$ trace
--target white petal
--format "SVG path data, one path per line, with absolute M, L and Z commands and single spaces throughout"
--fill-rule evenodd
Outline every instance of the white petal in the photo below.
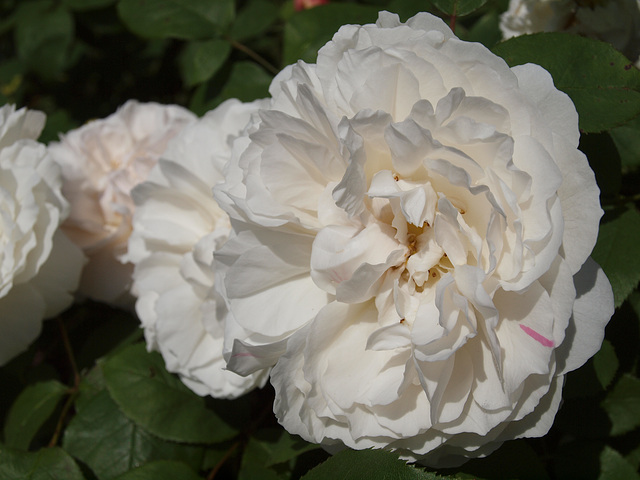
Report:
M 573 309 L 573 314 L 563 342 L 556 351 L 556 356 L 558 364 L 558 372 L 562 374 L 572 371 L 581 366 L 599 350 L 603 340 L 605 327 L 614 312 L 613 295 L 610 283 L 603 271 L 590 257 L 574 277 L 576 289 L 576 298 Z

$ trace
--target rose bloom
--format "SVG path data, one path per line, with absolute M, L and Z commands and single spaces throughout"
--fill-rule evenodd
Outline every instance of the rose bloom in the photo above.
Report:
M 630 59 L 636 62 L 636 66 L 640 66 L 640 0 L 510 0 L 508 10 L 501 15 L 500 27 L 505 39 L 529 33 L 561 31 L 575 33 L 610 43 Z
M 43 319 L 56 315 L 68 306 L 74 300 L 71 294 L 77 287 L 84 259 L 81 252 L 59 229 L 60 224 L 68 214 L 69 208 L 61 192 L 60 170 L 47 153 L 46 147 L 35 140 L 40 134 L 45 122 L 45 115 L 39 111 L 16 110 L 11 104 L 0 107 L 0 313 L 0 366 L 24 350 L 40 333 Z
M 216 286 L 227 302 L 225 352 L 229 369 L 244 375 L 269 368 L 276 395 L 274 409 L 280 423 L 290 432 L 331 448 L 390 448 L 408 459 L 440 467 L 491 453 L 506 439 L 542 436 L 548 431 L 558 408 L 565 374 L 583 364 L 600 348 L 604 327 L 613 312 L 613 295 L 607 278 L 589 256 L 596 240 L 600 216 L 599 191 L 585 156 L 578 149 L 578 116 L 568 96 L 555 89 L 550 74 L 533 64 L 511 67 L 480 44 L 459 41 L 439 18 L 421 13 L 402 25 L 396 15 L 382 12 L 376 25 L 345 25 L 319 52 L 315 66 L 299 62 L 280 73 L 271 84 L 272 102 L 235 142 L 225 182 L 213 190 L 219 204 L 231 215 L 233 230 L 229 240 L 216 254 Z
M 196 117 L 184 108 L 174 105 L 163 105 L 155 103 L 142 103 L 130 100 L 107 118 L 92 121 L 64 135 L 59 142 L 50 144 L 49 149 L 55 161 L 61 166 L 63 174 L 63 193 L 70 203 L 72 211 L 63 226 L 64 230 L 89 258 L 82 275 L 79 292 L 90 298 L 119 306 L 128 307 L 134 302 L 129 293 L 133 266 L 123 261 L 131 228 L 131 219 L 134 207 L 130 194 L 132 188 L 146 178 L 171 139 L 187 125 L 195 121 Z
M 265 372 L 244 378 L 225 369 L 226 364 L 222 356 L 224 333 L 223 317 L 217 313 L 224 310 L 224 301 L 219 306 L 213 286 L 213 252 L 226 240 L 230 230 L 229 216 L 222 211 L 213 198 L 211 188 L 222 180 L 222 170 L 231 153 L 230 141 L 248 122 L 250 115 L 258 110 L 260 102 L 244 104 L 234 99 L 225 102 L 195 123 L 184 128 L 170 143 L 162 158 L 151 171 L 147 180 L 134 188 L 132 192 L 135 208 L 127 258 L 135 267 L 133 275 L 133 292 L 137 295 L 136 310 L 143 326 L 148 349 L 161 351 L 169 371 L 177 373 L 185 384 L 197 394 L 225 398 L 233 398 L 268 380 Z

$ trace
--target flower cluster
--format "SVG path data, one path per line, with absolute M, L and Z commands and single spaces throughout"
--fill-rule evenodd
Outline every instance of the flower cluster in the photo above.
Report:
M 60 170 L 50 157 L 44 144 L 35 141 L 40 134 L 45 122 L 45 115 L 38 111 L 16 110 L 13 106 L 5 105 L 0 110 L 0 339 L 0 365 L 4 364 L 13 357 L 27 348 L 40 332 L 43 318 L 54 316 L 67 307 L 73 300 L 72 293 L 77 287 L 84 260 L 82 253 L 65 235 L 59 227 L 69 213 L 69 205 L 62 195 Z
M 2 276 L 0 307 L 11 313 L 0 319 L 0 362 L 18 353 L 6 343 L 19 336 L 22 349 L 36 336 L 40 320 L 69 305 L 83 257 L 66 235 L 87 254 L 79 294 L 129 309 L 134 299 L 149 350 L 159 350 L 170 370 L 197 394 L 232 399 L 270 381 L 275 391 L 274 410 L 279 422 L 290 432 L 330 449 L 388 448 L 408 459 L 442 467 L 489 454 L 507 439 L 545 435 L 559 407 L 565 374 L 580 366 L 598 350 L 614 306 L 611 288 L 601 268 L 589 257 L 596 241 L 600 216 L 599 191 L 586 158 L 578 149 L 578 116 L 569 97 L 555 88 L 550 74 L 533 63 L 511 68 L 482 45 L 460 41 L 438 17 L 420 13 L 403 24 L 396 15 L 382 12 L 376 24 L 343 26 L 319 52 L 316 65 L 299 62 L 280 71 L 270 86 L 270 98 L 250 103 L 228 100 L 199 119 L 181 107 L 129 102 L 111 117 L 84 125 L 46 148 L 34 141 L 45 119 L 33 112 L 0 110 L 0 187 L 2 206 Z M 31 318 L 11 317 L 30 301 Z

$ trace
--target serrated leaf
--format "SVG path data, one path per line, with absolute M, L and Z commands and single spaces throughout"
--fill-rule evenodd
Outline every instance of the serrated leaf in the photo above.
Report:
M 611 284 L 614 295 L 615 306 L 619 307 L 628 296 L 635 288 L 640 280 L 640 246 L 637 241 L 640 236 L 640 215 L 632 204 L 624 208 L 608 211 L 601 222 L 597 242 L 592 254 L 593 259 L 603 268 Z
M 639 426 L 640 426 L 640 379 L 628 374 L 624 374 L 619 380 L 612 391 L 607 396 L 603 402 L 602 405 L 608 414 L 612 424 L 611 431 L 611 435 L 619 435 L 630 431 Z
M 364 450 L 360 451 L 350 450 L 344 450 L 313 469 L 303 476 L 301 480 L 322 480 L 340 478 L 352 480 L 369 480 L 373 478 L 381 478 L 380 475 L 383 471 L 386 477 L 396 480 L 439 480 L 448 478 L 424 471 L 413 466 L 407 465 L 404 461 L 400 460 L 396 454 L 381 450 Z
M 293 15 L 285 25 L 284 34 L 284 64 L 296 63 L 299 59 L 309 62 L 315 62 L 318 50 L 327 43 L 343 24 L 362 24 L 375 22 L 378 14 L 378 7 L 352 4 L 331 3 L 310 9 L 301 11 Z
M 230 45 L 227 41 L 218 39 L 203 41 L 191 41 L 186 45 L 179 58 L 179 63 L 181 75 L 186 86 L 189 87 L 202 83 L 210 79 L 224 63 L 228 57 L 231 49 Z
M 51 1 L 45 0 L 31 2 L 22 2 L 18 11 L 14 36 L 18 58 L 26 65 L 45 79 L 53 79 L 59 77 L 67 63 L 70 52 L 70 46 L 74 37 L 74 24 L 72 15 L 63 6 L 55 6 Z
M 540 33 L 512 38 L 495 46 L 492 51 L 502 57 L 511 66 L 532 62 L 540 65 L 549 71 L 553 77 L 555 86 L 569 95 L 573 101 L 579 114 L 581 130 L 585 132 L 598 132 L 620 126 L 640 113 L 640 71 L 630 64 L 629 60 L 607 43 L 566 33 Z
M 606 445 L 600 456 L 600 474 L 597 480 L 618 480 L 622 479 L 627 480 L 640 480 L 640 476 L 636 470 L 615 450 Z
M 277 19 L 279 15 L 279 9 L 272 3 L 266 0 L 252 0 L 246 4 L 242 10 L 238 14 L 232 26 L 230 33 L 230 37 L 239 41 L 243 41 L 261 34 L 273 24 Z
M 183 463 L 175 461 L 154 461 L 134 469 L 116 478 L 116 480 L 201 480 L 201 477 L 197 475 L 194 471 Z
M 140 36 L 148 38 L 164 38 L 169 37 L 189 40 L 211 38 L 222 34 L 232 21 L 234 14 L 234 0 L 120 0 L 117 7 L 120 17 L 130 30 Z
M 487 0 L 432 0 L 434 5 L 443 12 L 449 15 L 464 16 L 470 14 L 484 5 Z
M 39 429 L 55 410 L 58 404 L 68 391 L 66 386 L 55 380 L 51 380 L 27 386 L 20 394 L 13 404 L 7 416 L 4 428 L 4 436 L 7 446 L 26 450 Z
M 63 450 L 57 447 L 47 448 L 42 449 L 36 452 L 22 452 L 0 445 L 0 478 L 8 480 L 85 480 L 78 466 L 72 458 Z
M 90 467 L 99 480 L 110 480 L 134 468 L 151 460 L 170 459 L 181 460 L 196 468 L 202 460 L 203 450 L 197 447 L 166 442 L 152 435 L 123 414 L 106 390 L 102 390 L 87 401 L 67 426 L 63 440 L 63 446 L 67 451 Z
M 597 377 L 604 390 L 606 389 L 613 380 L 617 371 L 619 364 L 613 345 L 606 339 L 605 339 L 600 349 L 593 358 L 594 367 Z
M 190 443 L 215 443 L 234 437 L 238 433 L 212 411 L 206 408 L 204 399 L 191 392 L 177 377 L 166 371 L 162 357 L 157 352 L 147 353 L 143 344 L 138 344 L 126 348 L 103 363 L 103 372 L 107 387 L 112 397 L 125 414 L 129 418 L 156 436 L 167 440 Z

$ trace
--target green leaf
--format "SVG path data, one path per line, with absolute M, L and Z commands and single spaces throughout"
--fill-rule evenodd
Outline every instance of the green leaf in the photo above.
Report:
M 103 8 L 115 4 L 117 0 L 63 0 L 63 4 L 70 9 L 74 10 L 83 11 L 93 10 Z
M 106 361 L 103 366 L 104 377 L 110 394 L 127 417 L 158 437 L 168 440 L 191 443 L 216 443 L 235 436 L 237 432 L 212 411 L 206 408 L 204 399 L 191 392 L 177 377 L 166 371 L 162 357 L 157 352 L 147 353 L 143 344 L 138 344 L 126 348 Z
M 221 99 L 238 98 L 240 101 L 247 102 L 266 97 L 268 94 L 268 89 L 273 77 L 259 66 L 252 62 L 246 61 L 244 62 L 236 62 L 233 66 L 230 75 L 220 96 Z
M 282 428 L 270 428 L 258 431 L 254 434 L 253 439 L 257 441 L 262 449 L 266 452 L 268 460 L 265 465 L 269 466 L 288 461 L 305 452 L 321 448 L 320 445 L 309 443 L 298 436 L 290 434 Z
M 596 176 L 596 180 L 601 192 L 602 203 L 606 205 L 606 199 L 615 197 L 620 191 L 622 182 L 621 177 L 621 164 L 617 149 L 613 141 L 607 131 L 602 133 L 581 135 L 580 140 L 579 148 L 587 157 L 590 165 Z
M 610 282 L 614 293 L 615 306 L 619 307 L 628 296 L 635 288 L 640 280 L 640 246 L 637 241 L 640 236 L 640 215 L 632 204 L 624 208 L 607 211 L 601 223 L 597 242 L 592 255 L 593 259 L 602 267 Z
M 632 430 L 640 425 L 640 379 L 636 378 L 629 374 L 625 374 L 619 380 L 612 391 L 607 396 L 602 404 L 612 422 L 611 435 L 618 435 L 623 434 Z
M 629 168 L 636 168 L 640 167 L 640 116 L 620 127 L 614 128 L 609 132 L 618 150 L 623 166 Z
M 638 445 L 635 449 L 630 452 L 625 456 L 625 460 L 637 471 L 640 467 L 640 445 Z
M 74 25 L 72 15 L 62 6 L 55 7 L 50 0 L 40 0 L 33 2 L 21 2 L 17 15 L 17 20 L 14 36 L 18 58 L 39 75 L 47 80 L 59 77 L 66 66 L 70 49 L 74 36 Z
M 329 41 L 341 26 L 345 24 L 362 24 L 376 22 L 378 11 L 378 7 L 343 3 L 333 3 L 298 12 L 292 16 L 285 26 L 284 35 L 284 64 L 296 63 L 299 59 L 309 62 L 315 62 L 318 50 Z
M 487 0 L 432 0 L 433 4 L 443 12 L 449 15 L 463 16 L 473 12 L 483 6 Z
M 195 468 L 200 464 L 203 454 L 202 448 L 163 441 L 146 431 L 124 415 L 105 389 L 88 400 L 72 419 L 66 429 L 62 444 L 67 451 L 90 467 L 99 480 L 110 480 L 148 461 L 166 459 L 180 460 Z
M 99 362 L 95 367 L 90 370 L 87 374 L 83 375 L 79 385 L 79 391 L 74 404 L 75 408 L 77 412 L 81 411 L 84 407 L 92 398 L 106 389 L 106 385 L 102 371 L 101 365 Z
M 350 450 L 345 450 L 330 458 L 320 465 L 314 468 L 301 478 L 305 480 L 320 480 L 340 478 L 352 480 L 369 480 L 373 478 L 380 478 L 383 471 L 386 478 L 397 480 L 435 480 L 447 478 L 410 466 L 398 458 L 396 454 L 381 450 L 364 450 L 360 451 Z
M 285 480 L 275 471 L 267 467 L 268 458 L 268 454 L 254 438 L 250 438 L 244 450 L 240 470 L 238 476 L 238 480 L 250 480 L 258 478 L 262 480 Z
M 594 366 L 597 378 L 604 389 L 608 387 L 613 380 L 618 369 L 619 363 L 614 348 L 609 340 L 605 339 L 598 353 L 593 358 Z
M 40 449 L 38 452 L 20 452 L 0 445 L 0 478 L 10 480 L 85 480 L 78 466 L 72 458 L 63 450 L 57 447 Z
M 170 37 L 190 40 L 211 38 L 222 34 L 232 21 L 234 14 L 234 0 L 120 0 L 117 7 L 121 19 L 130 30 L 140 36 L 150 38 L 161 38 Z
M 52 415 L 60 401 L 68 391 L 67 387 L 58 381 L 50 380 L 25 387 L 13 404 L 7 416 L 4 428 L 4 436 L 7 446 L 27 450 L 32 439 L 46 420 Z
M 230 32 L 230 37 L 239 41 L 243 41 L 261 34 L 271 26 L 277 19 L 279 15 L 279 9 L 272 3 L 266 0 L 252 0 L 246 4 L 244 8 L 239 12 L 234 22 Z
M 218 39 L 214 39 L 203 41 L 191 41 L 186 45 L 179 58 L 179 63 L 181 75 L 186 86 L 189 87 L 202 83 L 210 79 L 224 63 L 228 57 L 231 49 L 230 45 L 227 41 Z
M 201 478 L 190 468 L 183 463 L 175 461 L 154 461 L 134 469 L 118 477 L 117 480 L 177 480 L 201 480 Z
M 512 38 L 495 46 L 492 51 L 502 57 L 511 66 L 532 62 L 540 65 L 549 71 L 553 77 L 555 86 L 569 95 L 574 102 L 580 118 L 580 129 L 586 132 L 599 132 L 621 125 L 640 114 L 640 71 L 629 64 L 629 60 L 607 43 L 570 34 L 560 33 L 542 33 Z
M 256 432 L 250 439 L 244 451 L 239 478 L 249 480 L 254 478 L 269 479 L 277 479 L 281 478 L 277 472 L 269 467 L 287 462 L 306 452 L 320 448 L 320 446 L 306 442 L 299 437 L 290 434 L 281 428 L 267 428 Z
M 606 445 L 600 456 L 600 464 L 601 470 L 598 480 L 618 480 L 622 479 L 627 480 L 639 480 L 640 476 L 636 470 L 615 450 Z

